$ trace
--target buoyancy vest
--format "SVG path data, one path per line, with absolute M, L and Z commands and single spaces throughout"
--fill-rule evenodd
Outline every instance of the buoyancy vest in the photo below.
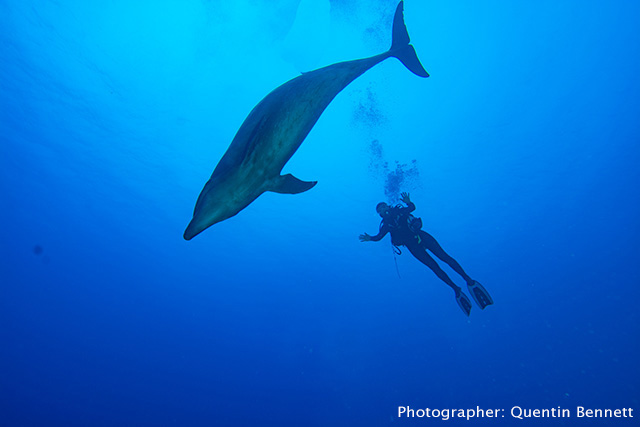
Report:
M 420 240 L 419 233 L 422 227 L 422 219 L 407 212 L 403 212 L 403 206 L 397 205 L 391 209 L 387 218 L 382 220 L 380 224 L 380 230 L 385 224 L 390 228 L 392 243 L 395 246 L 406 245 L 405 239 L 410 237 L 408 236 L 402 236 L 408 234 Z

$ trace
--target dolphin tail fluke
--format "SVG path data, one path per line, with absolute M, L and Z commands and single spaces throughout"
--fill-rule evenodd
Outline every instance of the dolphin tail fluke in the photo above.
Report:
M 284 194 L 296 194 L 301 193 L 307 191 L 316 185 L 317 181 L 306 182 L 299 179 L 290 174 L 288 174 L 279 176 L 274 179 L 272 185 L 268 189 L 268 191 Z
M 420 62 L 414 48 L 410 43 L 410 39 L 404 22 L 403 9 L 403 1 L 400 1 L 397 7 L 394 18 L 392 33 L 392 45 L 389 53 L 400 60 L 411 72 L 421 77 L 429 77 L 429 75 Z

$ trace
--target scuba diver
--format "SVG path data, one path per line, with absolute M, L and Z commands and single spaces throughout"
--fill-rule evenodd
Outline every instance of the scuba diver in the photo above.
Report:
M 408 193 L 403 192 L 400 199 L 408 206 L 404 207 L 400 205 L 392 207 L 383 202 L 379 203 L 376 207 L 376 211 L 382 218 L 378 234 L 374 236 L 364 233 L 359 236 L 360 242 L 375 241 L 380 241 L 387 233 L 391 233 L 391 239 L 395 253 L 400 254 L 399 246 L 405 246 L 413 256 L 432 270 L 437 276 L 454 290 L 457 303 L 465 314 L 469 317 L 472 305 L 468 297 L 463 293 L 461 288 L 454 283 L 438 264 L 427 252 L 428 250 L 446 263 L 466 281 L 469 292 L 478 306 L 482 309 L 494 303 L 491 297 L 481 284 L 469 277 L 456 260 L 446 253 L 431 235 L 422 230 L 422 221 L 411 214 L 416 208 Z

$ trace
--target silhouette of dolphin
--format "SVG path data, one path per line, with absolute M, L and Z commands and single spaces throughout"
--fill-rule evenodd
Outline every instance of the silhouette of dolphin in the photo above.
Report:
M 333 98 L 351 82 L 373 66 L 390 57 L 398 58 L 412 73 L 422 77 L 430 76 L 422 66 L 409 39 L 403 16 L 403 1 L 399 2 L 395 13 L 392 30 L 392 45 L 389 51 L 372 57 L 333 64 L 301 75 L 279 86 L 259 102 L 246 118 L 197 199 L 193 217 L 184 233 L 184 239 L 189 240 L 212 225 L 236 215 L 266 191 L 287 194 L 303 193 L 316 185 L 317 181 L 304 182 L 290 174 L 280 175 L 284 166 L 299 147 Z

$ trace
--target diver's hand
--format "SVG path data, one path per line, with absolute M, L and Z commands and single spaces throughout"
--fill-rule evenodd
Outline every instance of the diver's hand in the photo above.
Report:
M 363 242 L 371 241 L 371 236 L 366 233 L 359 235 L 359 239 L 362 243 Z
M 407 204 L 411 203 L 410 196 L 408 192 L 402 192 L 401 195 L 401 200 L 406 204 Z

